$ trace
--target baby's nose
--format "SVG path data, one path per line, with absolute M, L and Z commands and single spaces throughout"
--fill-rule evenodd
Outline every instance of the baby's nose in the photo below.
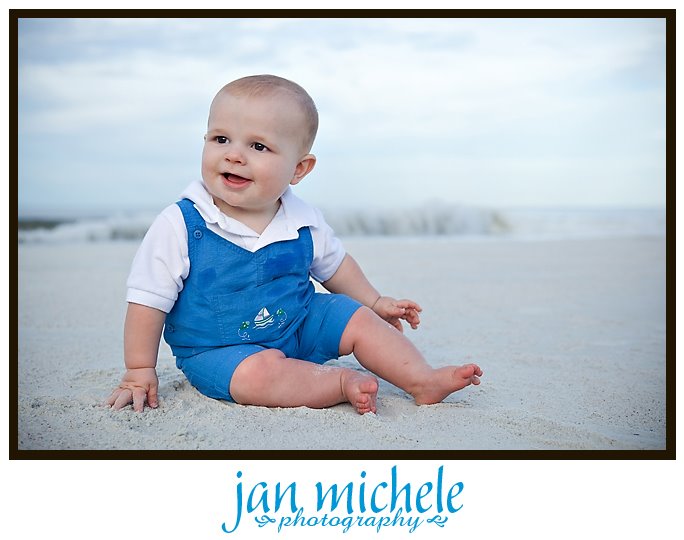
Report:
M 240 151 L 237 147 L 233 146 L 227 148 L 224 154 L 224 158 L 228 161 L 236 163 L 244 163 L 245 158 L 244 153 Z

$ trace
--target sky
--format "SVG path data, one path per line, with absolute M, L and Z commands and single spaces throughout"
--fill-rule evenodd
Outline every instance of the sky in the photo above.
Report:
M 189 183 L 200 178 L 200 160 L 209 104 L 220 87 L 237 77 L 268 72 L 294 80 L 308 90 L 319 108 L 320 130 L 312 151 L 319 159 L 313 172 L 295 188 L 297 194 L 321 208 L 410 208 L 434 202 L 489 208 L 537 207 L 665 207 L 665 19 L 71 19 L 20 19 L 17 49 L 19 62 L 18 215 L 96 214 L 161 209 L 173 202 Z

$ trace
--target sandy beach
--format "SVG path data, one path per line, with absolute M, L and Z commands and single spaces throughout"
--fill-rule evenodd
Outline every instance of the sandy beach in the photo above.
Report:
M 19 244 L 18 420 L 19 450 L 144 449 L 276 449 L 451 449 L 597 449 L 664 449 L 665 439 L 665 239 L 648 237 L 543 241 L 473 240 L 428 237 L 347 239 L 344 244 L 376 286 L 387 295 L 416 299 L 425 309 L 420 330 L 405 330 L 434 366 L 475 361 L 485 370 L 482 384 L 451 395 L 443 404 L 417 407 L 406 394 L 385 382 L 380 385 L 378 414 L 357 415 L 348 404 L 325 410 L 255 408 L 211 400 L 199 394 L 176 368 L 169 347 L 162 342 L 159 361 L 160 407 L 137 415 L 130 407 L 115 413 L 103 403 L 123 372 L 123 333 L 125 282 L 138 241 L 128 241 Z M 334 362 L 359 367 L 352 356 Z

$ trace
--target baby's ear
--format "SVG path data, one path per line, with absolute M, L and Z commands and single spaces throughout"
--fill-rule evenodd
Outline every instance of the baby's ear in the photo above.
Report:
M 300 161 L 297 165 L 295 169 L 293 178 L 290 183 L 291 185 L 295 185 L 299 183 L 305 176 L 313 170 L 316 162 L 316 157 L 311 154 L 306 154 Z

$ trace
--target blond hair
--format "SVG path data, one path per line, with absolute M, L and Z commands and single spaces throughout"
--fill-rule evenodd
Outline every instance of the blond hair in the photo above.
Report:
M 212 102 L 212 108 L 217 98 L 226 92 L 236 96 L 265 96 L 280 92 L 285 93 L 292 97 L 299 107 L 304 117 L 306 130 L 303 141 L 304 151 L 309 152 L 313 144 L 318 128 L 318 113 L 314 101 L 306 91 L 299 85 L 285 78 L 267 74 L 244 77 L 233 81 L 222 87 Z

